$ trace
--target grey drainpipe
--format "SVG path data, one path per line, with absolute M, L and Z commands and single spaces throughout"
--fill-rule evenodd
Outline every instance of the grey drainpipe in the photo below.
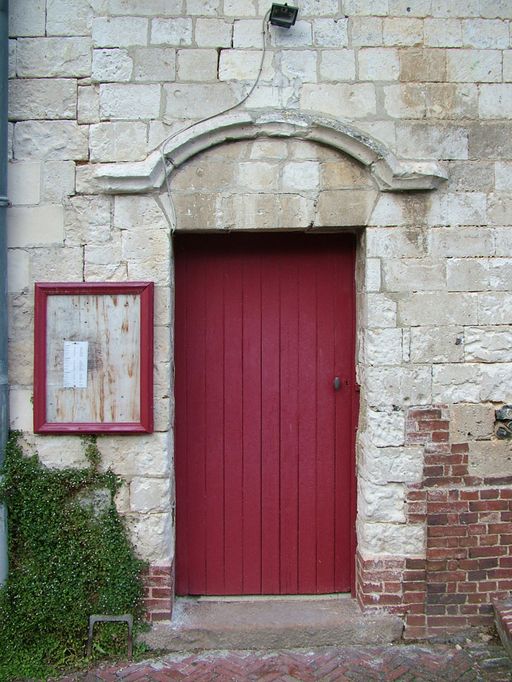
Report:
M 7 239 L 6 231 L 7 187 L 8 129 L 7 92 L 8 68 L 8 0 L 0 0 L 0 466 L 3 462 L 5 447 L 8 435 L 9 425 L 9 397 L 7 351 L 8 334 L 7 327 Z M 0 505 L 0 586 L 5 582 L 8 572 L 7 534 L 7 516 L 5 508 Z

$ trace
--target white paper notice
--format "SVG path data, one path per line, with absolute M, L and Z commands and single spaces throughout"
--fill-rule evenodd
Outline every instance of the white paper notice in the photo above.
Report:
M 63 376 L 63 388 L 87 388 L 88 353 L 88 341 L 64 341 Z

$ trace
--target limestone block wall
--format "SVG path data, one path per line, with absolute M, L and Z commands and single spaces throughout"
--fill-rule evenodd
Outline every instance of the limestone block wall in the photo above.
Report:
M 359 597 L 366 606 L 397 608 L 412 628 L 454 627 L 489 620 L 490 601 L 510 589 L 491 571 L 506 569 L 511 545 L 489 520 L 465 516 L 459 525 L 474 526 L 473 539 L 497 565 L 478 566 L 478 599 L 468 600 L 477 575 L 444 581 L 446 593 L 460 595 L 442 604 L 426 598 L 436 534 L 427 509 L 437 488 L 474 502 L 494 497 L 510 506 L 512 454 L 509 444 L 494 437 L 494 409 L 512 401 L 511 305 L 512 265 L 512 6 L 504 0 L 298 0 L 299 18 L 293 30 L 270 28 L 260 82 L 241 109 L 321 113 L 362 132 L 403 161 L 441 162 L 449 179 L 434 191 L 386 192 L 379 190 L 367 167 L 327 146 L 267 135 L 215 147 L 182 164 L 169 176 L 177 215 L 175 225 L 164 185 L 141 194 L 104 193 L 97 184 L 98 171 L 113 163 L 121 175 L 126 165 L 141 163 L 169 136 L 200 119 L 235 105 L 250 91 L 260 65 L 263 17 L 272 3 L 262 0 L 20 0 L 11 3 L 10 78 L 9 261 L 11 422 L 39 452 L 42 461 L 59 467 L 84 460 L 78 437 L 34 437 L 32 429 L 33 282 L 147 280 L 155 281 L 155 433 L 143 436 L 106 436 L 98 438 L 105 462 L 128 481 L 117 502 L 129 522 L 138 551 L 152 566 L 148 580 L 148 605 L 159 618 L 169 614 L 172 591 L 173 531 L 172 230 L 275 229 L 350 229 L 358 233 L 358 379 L 362 390 L 357 452 Z M 427 438 L 414 410 L 442 410 Z M 407 590 L 407 583 L 421 582 L 425 590 Z M 478 558 L 456 555 L 445 560 L 459 562 Z M 463 456 L 460 462 L 432 458 Z M 434 615 L 458 620 L 428 621 Z M 418 592 L 416 603 L 404 595 Z

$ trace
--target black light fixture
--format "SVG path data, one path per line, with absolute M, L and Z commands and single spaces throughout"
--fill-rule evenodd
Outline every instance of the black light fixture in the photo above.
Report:
M 298 11 L 298 8 L 284 4 L 278 4 L 274 3 L 271 8 L 269 20 L 271 25 L 277 26 L 285 28 L 289 28 L 295 24 Z

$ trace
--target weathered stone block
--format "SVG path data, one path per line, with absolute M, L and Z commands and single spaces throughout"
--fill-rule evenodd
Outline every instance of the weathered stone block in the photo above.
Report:
M 409 2 L 409 0 L 389 0 L 389 14 L 393 16 L 403 16 L 424 17 L 430 15 L 431 11 L 431 4 L 430 0 L 415 0 L 415 2 Z
M 507 402 L 510 400 L 510 388 L 512 381 L 512 363 L 503 363 L 477 365 L 481 368 L 481 382 L 480 401 Z
M 484 441 L 472 442 L 469 446 L 468 471 L 471 476 L 486 477 L 512 476 L 512 444 L 508 441 L 502 441 L 494 440 L 492 441 Z
M 459 404 L 451 406 L 450 411 L 450 440 L 455 443 L 461 443 L 490 438 L 494 431 L 494 415 L 495 409 L 494 405 L 470 404 Z
M 303 85 L 300 101 L 301 108 L 309 110 L 319 110 L 325 113 L 350 119 L 355 118 L 364 118 L 376 113 L 376 97 L 373 83 L 345 84 L 321 84 L 317 85 L 307 84 Z
M 394 411 L 390 408 L 386 410 L 378 410 L 368 409 L 366 414 L 367 424 L 367 433 L 369 440 L 374 446 L 379 447 L 400 446 L 404 445 L 405 421 L 403 412 L 399 410 Z
M 142 119 L 157 118 L 160 114 L 160 101 L 161 90 L 158 84 L 128 84 L 100 84 L 100 114 L 102 119 Z
M 463 33 L 463 41 L 465 45 L 483 49 L 504 49 L 510 46 L 510 40 L 508 22 L 500 20 L 476 19 L 466 19 L 462 21 Z
M 261 160 L 268 159 L 276 159 L 280 160 L 286 158 L 288 154 L 288 147 L 286 141 L 275 139 L 270 140 L 266 139 L 256 139 L 251 144 L 249 157 L 252 159 L 257 159 Z
M 33 249 L 31 253 L 31 276 L 34 281 L 81 281 L 82 277 L 83 263 L 83 253 L 81 248 L 77 247 L 73 247 L 53 246 L 55 247 Z
M 383 20 L 378 17 L 361 17 L 355 16 L 350 19 L 351 29 L 351 43 L 352 47 L 376 47 L 383 44 Z
M 477 300 L 475 294 L 467 293 L 418 292 L 409 295 L 398 301 L 398 312 L 400 321 L 404 325 L 428 325 L 475 324 L 477 320 Z
M 318 190 L 320 174 L 319 171 L 319 163 L 314 161 L 295 162 L 287 162 L 282 171 L 282 179 L 281 188 L 285 191 L 305 191 Z
M 95 123 L 99 121 L 99 90 L 98 86 L 83 86 L 78 88 L 78 99 L 77 122 L 80 124 Z
M 493 162 L 465 161 L 466 162 L 454 161 L 449 163 L 448 173 L 449 179 L 442 189 L 448 192 L 472 192 L 476 191 L 483 192 L 489 192 L 493 190 L 495 182 Z
M 261 55 L 257 51 L 235 50 L 222 50 L 220 54 L 219 69 L 219 80 L 224 81 L 235 80 L 233 81 L 246 80 L 253 81 L 258 75 L 261 63 Z
M 149 196 L 115 196 L 114 223 L 114 227 L 121 230 L 132 230 L 136 229 L 145 230 L 169 230 L 169 225 L 157 197 Z
M 356 189 L 354 190 L 328 190 L 320 192 L 318 199 L 315 224 L 319 226 L 361 226 L 367 224 L 375 201 L 376 193 L 373 189 Z
M 262 27 L 262 22 L 257 19 L 244 19 L 233 22 L 233 42 L 232 47 L 236 49 L 239 48 L 261 48 L 263 44 Z
M 424 24 L 424 37 L 425 45 L 429 47 L 461 47 L 463 44 L 462 29 L 462 20 L 455 18 L 426 18 Z
M 373 557 L 377 555 L 418 556 L 423 556 L 425 549 L 425 531 L 423 525 L 411 525 L 391 523 L 373 523 L 358 523 L 358 543 L 359 551 L 363 552 L 368 551 Z
M 296 47 L 301 48 L 312 45 L 312 27 L 310 22 L 298 20 L 294 26 L 293 32 L 276 26 L 271 33 L 271 44 L 280 47 Z M 326 26 L 327 37 L 340 30 L 332 25 L 329 30 Z
M 149 478 L 136 477 L 131 480 L 129 488 L 130 496 L 130 507 L 132 512 L 140 512 L 142 513 L 167 511 L 170 507 L 171 503 L 170 483 L 169 479 Z
M 258 13 L 256 8 L 251 0 L 224 0 L 224 14 L 229 17 L 250 16 L 254 16 Z
M 64 217 L 65 233 L 65 244 L 80 246 L 86 245 L 105 244 L 111 240 L 110 224 L 111 198 L 107 196 L 86 195 L 72 197 L 66 204 Z
M 47 161 L 43 163 L 42 184 L 42 201 L 48 203 L 57 203 L 61 202 L 67 197 L 73 194 L 75 190 L 75 164 L 71 161 Z
M 46 466 L 60 469 L 70 467 L 83 468 L 89 466 L 84 453 L 84 448 L 79 438 L 73 436 L 53 435 L 51 440 L 44 436 L 40 436 L 30 433 L 25 433 L 24 437 L 32 451 L 37 451 L 39 461 Z
M 328 81 L 351 81 L 355 79 L 355 74 L 356 70 L 355 63 L 355 54 L 354 50 L 346 49 L 338 50 L 322 50 L 320 54 L 320 79 Z
M 365 261 L 364 284 L 364 290 L 368 292 L 379 292 L 381 289 L 381 266 L 380 259 L 376 258 L 370 258 Z
M 470 158 L 477 159 L 482 161 L 487 159 L 496 160 L 512 158 L 512 123 L 505 121 L 496 122 L 486 121 L 487 122 L 473 123 L 469 128 L 469 148 Z
M 192 15 L 215 15 L 219 13 L 220 0 L 186 0 L 186 10 L 187 14 Z
M 50 119 L 71 119 L 76 117 L 77 97 L 77 82 L 73 79 L 20 79 L 9 81 L 9 116 L 11 120 Z
M 293 50 L 286 50 L 280 53 L 280 65 L 282 74 L 291 80 L 297 79 L 302 82 L 317 82 L 317 53 L 310 50 L 295 51 Z
M 417 228 L 401 229 L 387 228 L 370 228 L 367 229 L 367 256 L 371 257 L 392 258 L 421 258 L 426 252 L 425 236 L 422 230 Z
M 477 257 L 493 255 L 494 251 L 493 233 L 489 228 L 467 227 L 454 229 L 450 228 L 434 228 L 430 230 L 429 237 L 430 249 L 433 256 L 448 257 L 469 257 L 473 256 Z
M 150 47 L 146 48 L 135 48 L 132 52 L 134 64 L 133 73 L 133 77 L 135 81 L 159 82 L 174 81 L 176 73 L 175 61 L 176 57 L 176 50 L 169 48 Z
M 489 287 L 489 263 L 487 259 L 480 259 L 464 258 L 460 259 L 452 258 L 447 260 L 446 269 L 447 267 L 447 288 L 451 291 L 486 291 Z
M 141 558 L 152 564 L 158 565 L 167 564 L 171 562 L 173 554 L 173 526 L 170 512 L 165 513 L 131 514 L 126 517 L 132 540 L 137 553 Z
M 426 114 L 428 118 L 447 119 L 461 119 L 476 118 L 478 110 L 478 97 L 479 93 L 476 85 L 472 84 L 431 83 L 426 86 Z
M 227 83 L 201 84 L 167 84 L 163 85 L 165 104 L 164 122 L 175 119 L 199 118 L 217 113 L 236 103 L 238 99 L 235 87 Z
M 442 290 L 446 287 L 445 271 L 445 267 L 443 263 L 434 261 L 414 258 L 400 259 L 383 259 L 382 267 L 383 279 L 383 291 L 429 291 Z
M 172 445 L 169 441 L 169 434 L 156 432 L 152 434 L 138 435 L 125 440 L 115 436 L 101 436 L 98 440 L 98 446 L 102 454 L 101 468 L 105 471 L 110 468 L 116 473 L 130 478 L 135 476 L 146 477 L 163 477 L 169 474 L 171 461 Z
M 195 26 L 194 36 L 197 47 L 210 47 L 214 48 L 231 47 L 231 40 L 233 28 L 233 23 L 222 20 L 223 19 L 197 18 Z M 235 39 L 233 39 L 233 47 L 252 47 L 252 45 L 240 44 L 240 35 L 235 43 Z M 235 33 L 237 24 L 242 22 L 235 22 Z M 262 44 L 261 40 L 258 46 Z
M 427 366 L 416 366 L 412 368 L 398 367 L 365 367 L 364 372 L 364 382 L 367 388 L 365 394 L 368 405 L 376 409 L 389 409 L 394 405 L 412 405 L 429 404 L 432 400 L 432 387 L 431 368 Z
M 67 160 L 71 159 L 80 160 L 88 158 L 88 126 L 79 126 L 73 121 L 24 121 L 16 124 L 14 135 L 14 150 L 15 158 L 20 160 L 40 158 L 44 159 Z
M 126 49 L 113 48 L 105 49 L 97 49 L 93 51 L 92 68 L 92 79 L 99 82 L 118 82 L 129 81 L 131 77 L 133 68 L 133 62 Z
M 31 286 L 32 282 L 30 278 L 30 257 L 28 252 L 18 249 L 9 249 L 7 264 L 8 268 L 7 277 L 7 286 L 9 292 L 20 292 Z M 21 381 L 15 377 L 10 378 L 12 383 L 29 383 L 31 379 L 30 375 L 25 382 Z M 14 346 L 13 351 L 18 347 L 18 341 Z M 11 354 L 10 361 L 12 367 L 13 358 Z
M 88 0 L 47 0 L 46 17 L 46 25 L 47 35 L 62 36 L 75 36 L 86 35 L 90 33 L 94 11 L 92 3 Z
M 92 125 L 90 129 L 90 161 L 97 162 L 135 161 L 145 159 L 147 151 L 147 124 L 140 122 L 107 122 Z
M 390 296 L 380 293 L 368 293 L 364 301 L 364 306 L 362 309 L 362 319 L 366 320 L 366 324 L 369 328 L 376 327 L 396 327 L 397 304 Z
M 303 0 L 300 11 L 302 16 L 311 16 L 334 15 L 338 14 L 339 8 L 339 3 L 335 0 Z
M 468 131 L 464 127 L 448 124 L 401 123 L 397 127 L 398 154 L 406 158 L 419 159 L 468 159 Z
M 375 365 L 379 367 L 386 365 L 400 365 L 402 362 L 402 330 L 390 328 L 388 329 L 369 329 L 365 330 L 364 339 L 364 352 L 362 360 L 369 365 Z
M 92 36 L 93 42 L 96 47 L 123 47 L 147 45 L 148 39 L 148 19 L 141 17 L 111 17 L 101 16 L 93 19 L 92 30 Z
M 507 327 L 487 327 L 466 327 L 464 337 L 465 341 L 464 346 L 465 359 L 469 362 L 512 362 L 512 331 Z
M 142 230 L 126 230 L 121 233 L 122 252 L 122 256 L 128 263 L 137 260 L 147 261 L 145 260 L 163 261 L 168 260 L 170 251 L 169 235 L 166 231 L 160 230 L 151 230 L 146 231 Z
M 512 289 L 512 261 L 508 258 L 494 258 L 489 261 L 489 290 L 494 291 L 500 290 L 509 291 Z
M 159 16 L 177 16 L 182 12 L 183 8 L 182 0 L 146 0 L 142 3 L 138 0 L 108 0 L 108 12 L 113 15 Z
M 19 77 L 27 78 L 34 77 L 82 77 L 89 76 L 91 72 L 91 39 L 84 37 L 60 37 L 58 38 L 23 38 L 18 40 L 17 49 L 17 72 Z
M 430 327 L 423 326 L 410 328 L 410 358 L 412 363 L 455 363 L 462 362 L 464 358 L 464 348 L 463 344 L 464 336 L 464 332 L 462 327 L 445 326 L 439 327 L 440 326 Z
M 28 161 L 24 162 L 10 162 L 8 165 L 8 194 L 11 205 L 27 205 L 39 203 L 40 197 L 41 173 L 41 163 L 34 161 Z
M 402 483 L 415 483 L 420 481 L 422 476 L 424 455 L 422 446 L 397 447 L 377 448 L 366 442 L 361 449 L 361 473 L 368 479 L 377 484 L 384 484 L 389 482 Z
M 512 118 L 512 84 L 505 83 L 501 84 L 483 84 L 480 86 L 479 105 L 479 111 L 480 117 L 484 119 L 507 118 Z
M 343 19 L 339 18 L 333 19 L 321 18 L 313 20 L 313 44 L 319 47 L 343 47 L 348 45 L 348 19 Z M 304 33 L 306 30 L 306 26 L 304 26 Z
M 177 51 L 177 65 L 178 79 L 181 81 L 214 81 L 217 77 L 217 69 L 218 55 L 216 50 L 212 49 L 187 49 Z M 168 78 L 164 80 L 172 80 L 172 78 Z
M 277 164 L 268 162 L 259 161 L 241 162 L 238 167 L 238 184 L 246 191 L 266 191 L 268 192 L 277 190 L 279 179 L 279 168 Z
M 433 17 L 476 17 L 480 16 L 480 11 L 482 3 L 478 0 L 451 0 L 448 4 L 442 0 L 432 0 L 431 13 Z
M 13 37 L 26 36 L 45 36 L 45 27 L 46 13 L 45 0 L 16 0 L 9 8 L 9 35 Z
M 359 79 L 373 81 L 393 81 L 397 79 L 399 74 L 399 54 L 398 50 L 391 48 L 367 48 L 359 50 L 358 55 L 358 69 Z
M 502 292 L 495 292 L 491 293 L 483 293 L 478 295 L 478 323 L 491 325 L 512 324 L 512 312 L 509 308 L 510 294 Z
M 426 117 L 426 91 L 424 85 L 413 83 L 395 84 L 384 87 L 384 107 L 387 114 L 393 118 L 422 119 Z
M 401 523 L 405 522 L 405 490 L 404 486 L 396 483 L 381 485 L 377 485 L 367 480 L 360 479 L 359 485 L 358 504 L 358 513 L 361 519 L 369 520 L 375 522 L 397 522 Z
M 314 200 L 291 194 L 241 194 L 222 201 L 222 223 L 217 227 L 224 227 L 242 229 L 254 229 L 305 228 L 312 224 L 314 216 Z
M 501 79 L 501 67 L 502 53 L 498 50 L 454 49 L 446 50 L 446 66 L 447 80 L 473 83 L 476 82 L 499 82 Z
M 399 54 L 400 60 L 400 80 L 404 81 L 425 82 L 443 82 L 446 78 L 446 61 L 445 50 L 439 49 L 432 49 L 420 47 L 400 50 Z
M 333 189 L 351 189 L 367 187 L 368 188 L 373 188 L 374 184 L 367 170 L 363 165 L 344 157 L 340 155 L 334 160 L 323 160 L 320 167 L 321 179 L 321 185 L 324 190 Z
M 58 243 L 63 243 L 64 231 L 62 206 L 50 205 L 33 207 L 15 207 L 7 209 L 8 223 L 7 239 L 9 248 L 36 246 Z
M 482 378 L 480 369 L 480 365 L 470 365 L 464 364 L 444 365 L 435 365 L 432 369 L 432 396 L 434 402 L 449 403 L 465 402 L 476 403 L 480 402 L 481 386 Z
M 423 36 L 423 22 L 417 18 L 390 17 L 383 20 L 383 41 L 386 46 L 412 46 L 421 43 Z
M 188 46 L 192 44 L 192 19 L 187 17 L 179 17 L 170 19 L 156 18 L 151 21 L 151 39 L 150 41 L 152 45 L 158 45 L 162 44 L 166 46 Z

